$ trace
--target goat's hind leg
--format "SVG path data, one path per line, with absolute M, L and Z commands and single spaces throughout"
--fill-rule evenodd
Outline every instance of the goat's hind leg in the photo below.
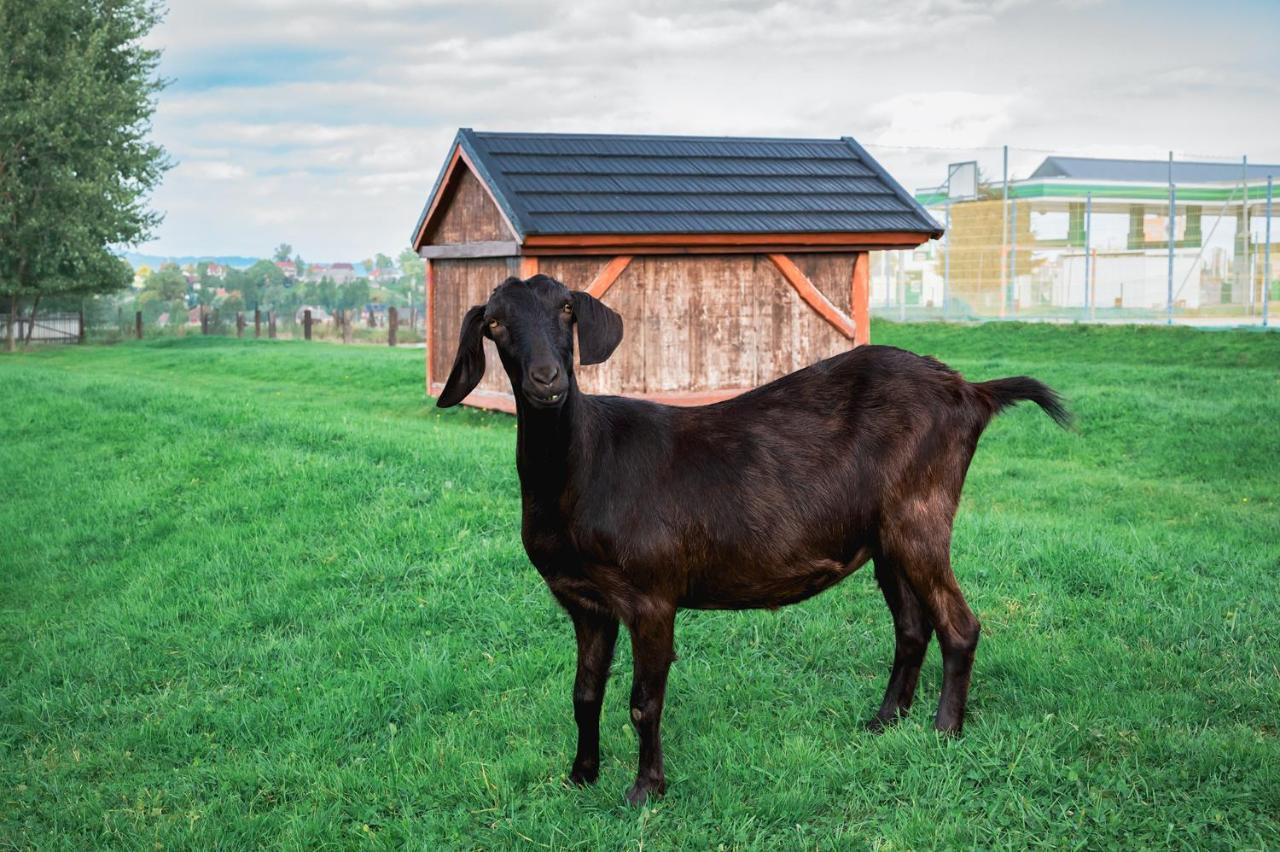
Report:
M 883 546 L 891 561 L 902 569 L 902 573 L 919 600 L 937 636 L 943 657 L 943 675 L 942 692 L 935 720 L 936 730 L 959 735 L 962 731 L 972 668 L 980 631 L 980 624 L 967 603 L 952 572 L 950 561 L 950 518 L 926 518 L 909 525 L 895 525 L 882 531 Z
M 916 561 L 907 567 L 906 576 L 924 604 L 938 637 L 943 659 L 943 678 L 941 695 L 935 720 L 935 727 L 938 731 L 958 735 L 962 732 L 972 669 L 980 632 L 980 624 L 965 600 L 952 571 L 948 555 L 944 553 Z
M 879 732 L 898 721 L 911 707 L 917 687 L 920 671 L 933 629 L 922 604 L 898 566 L 884 554 L 875 556 L 875 576 L 893 617 L 895 637 L 895 649 L 893 665 L 881 707 L 868 723 L 868 728 L 874 732 Z
M 573 695 L 574 715 L 578 730 L 577 751 L 569 777 L 572 783 L 580 785 L 594 783 L 598 777 L 600 761 L 599 750 L 599 724 L 604 695 L 614 652 L 619 624 L 612 616 L 581 608 L 571 608 L 569 612 L 573 620 L 577 643 L 577 668 Z

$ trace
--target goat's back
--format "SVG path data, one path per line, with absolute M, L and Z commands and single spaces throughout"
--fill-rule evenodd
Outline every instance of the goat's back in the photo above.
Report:
M 617 397 L 593 397 L 592 461 L 572 482 L 576 546 L 592 559 L 651 572 L 682 563 L 694 574 L 711 570 L 722 576 L 728 565 L 750 574 L 777 572 L 797 564 L 844 564 L 875 541 L 880 519 L 905 500 L 940 501 L 948 525 L 977 439 L 990 414 L 980 395 L 956 373 L 935 360 L 890 347 L 866 346 L 835 356 L 725 402 L 681 409 Z

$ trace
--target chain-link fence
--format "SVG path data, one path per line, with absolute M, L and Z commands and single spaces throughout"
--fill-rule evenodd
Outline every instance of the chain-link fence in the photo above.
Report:
M 947 231 L 944 237 L 913 250 L 879 252 L 872 269 L 872 308 L 878 315 L 896 319 L 1019 320 L 1110 322 L 1169 322 L 1202 325 L 1274 325 L 1280 302 L 1280 256 L 1272 221 L 1274 177 L 1280 177 L 1280 166 L 1198 156 L 1131 159 L 1074 156 L 1017 148 L 931 149 L 868 146 L 890 171 L 905 181 L 932 173 L 935 183 L 914 189 L 915 197 Z

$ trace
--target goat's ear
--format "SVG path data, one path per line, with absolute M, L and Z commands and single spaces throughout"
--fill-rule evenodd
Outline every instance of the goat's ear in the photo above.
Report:
M 453 366 L 445 386 L 437 401 L 437 407 L 444 408 L 454 406 L 463 400 L 483 378 L 486 362 L 483 346 L 485 305 L 477 305 L 469 309 L 464 316 L 461 328 L 459 345 Z
M 598 364 L 606 360 L 623 339 L 623 321 L 620 315 L 589 294 L 581 291 L 573 291 L 572 296 L 574 313 L 578 330 L 578 339 L 580 346 L 580 362 L 584 365 Z

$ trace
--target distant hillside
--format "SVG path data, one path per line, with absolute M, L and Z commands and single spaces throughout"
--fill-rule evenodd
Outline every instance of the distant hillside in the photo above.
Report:
M 204 262 L 213 262 L 233 268 L 246 269 L 262 258 L 239 256 L 163 256 L 126 252 L 123 257 L 135 270 L 141 266 L 147 266 L 154 270 L 167 263 L 172 263 L 182 266 Z M 366 275 L 367 271 L 362 263 L 353 263 L 357 275 Z
M 202 262 L 215 262 L 225 266 L 236 268 L 248 268 L 260 258 L 237 256 L 173 256 L 169 257 L 128 252 L 124 256 L 125 260 L 135 269 L 144 265 L 155 269 L 166 263 L 174 263 L 180 266 Z

